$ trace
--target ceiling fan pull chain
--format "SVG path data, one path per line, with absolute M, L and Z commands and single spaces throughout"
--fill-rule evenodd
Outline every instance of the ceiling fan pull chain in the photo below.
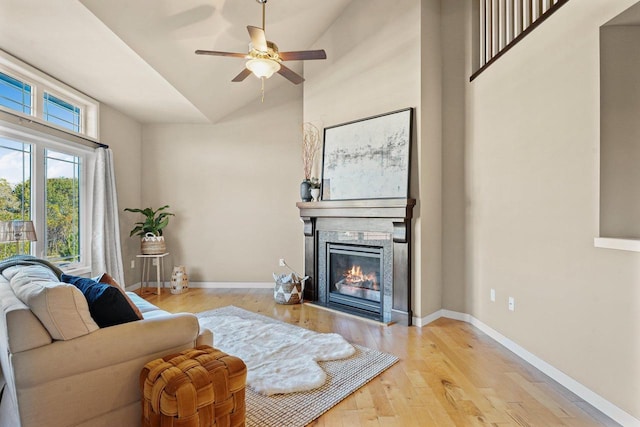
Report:
M 261 102 L 264 103 L 264 94 L 265 92 L 264 87 L 265 81 L 265 77 L 261 77 Z

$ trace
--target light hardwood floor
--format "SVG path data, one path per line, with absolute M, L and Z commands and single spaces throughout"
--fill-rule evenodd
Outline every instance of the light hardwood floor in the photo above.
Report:
M 191 289 L 182 295 L 171 295 L 165 288 L 162 295 L 144 295 L 148 301 L 170 312 L 198 312 L 229 305 L 233 305 L 306 328 L 321 332 L 337 332 L 351 342 L 394 354 L 400 358 L 399 362 L 353 394 L 310 425 L 319 427 L 394 426 L 403 427 L 414 426 L 429 427 L 466 426 L 564 426 L 581 427 L 618 425 L 581 399 L 514 355 L 480 331 L 467 323 L 446 319 L 440 319 L 422 328 L 399 325 L 386 326 L 318 308 L 310 305 L 279 305 L 274 302 L 272 291 L 265 289 Z

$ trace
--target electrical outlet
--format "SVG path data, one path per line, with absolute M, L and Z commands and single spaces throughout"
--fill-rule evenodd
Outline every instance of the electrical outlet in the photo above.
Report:
M 152 260 L 152 264 L 153 266 L 157 266 L 158 264 L 158 258 L 153 258 Z
M 286 264 L 285 259 L 283 258 L 281 259 L 279 259 L 279 266 L 284 267 Z
M 131 260 L 131 267 L 129 268 L 134 269 L 135 269 L 135 260 Z
M 515 311 L 515 301 L 514 297 L 509 297 L 508 302 L 508 307 L 509 311 Z
M 490 298 L 491 302 L 495 302 L 496 300 L 496 293 L 495 289 L 492 288 L 490 291 Z

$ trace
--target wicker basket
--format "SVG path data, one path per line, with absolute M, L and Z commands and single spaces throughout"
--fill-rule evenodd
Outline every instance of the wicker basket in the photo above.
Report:
M 274 295 L 275 302 L 279 304 L 298 304 L 303 302 L 304 281 L 306 280 L 306 277 L 302 279 L 294 275 L 280 275 L 280 276 L 273 274 L 274 280 L 275 280 Z
M 245 425 L 246 408 L 245 403 L 246 366 L 241 359 L 226 354 L 219 350 L 206 346 L 199 347 L 151 361 L 145 365 L 140 374 L 140 386 L 142 397 L 142 427 L 192 427 L 211 426 L 240 427 Z
M 166 252 L 166 247 L 165 240 L 163 236 L 157 236 L 152 233 L 147 233 L 141 240 L 141 253 L 145 255 L 155 255 L 162 254 Z

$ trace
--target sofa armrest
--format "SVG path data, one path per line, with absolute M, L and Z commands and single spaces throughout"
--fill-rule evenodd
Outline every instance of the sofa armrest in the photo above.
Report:
M 195 346 L 199 333 L 199 324 L 196 316 L 189 313 L 177 313 L 164 315 L 101 329 L 87 335 L 66 341 L 56 341 L 51 344 L 22 352 L 13 354 L 12 358 L 17 387 L 29 387 L 56 379 L 70 376 L 135 359 L 147 355 L 154 357 L 159 353 L 175 351 L 176 347 Z
M 211 330 L 204 328 L 200 330 L 200 333 L 196 341 L 196 347 L 204 345 L 208 346 L 213 347 L 213 337 L 214 339 L 213 333 Z

